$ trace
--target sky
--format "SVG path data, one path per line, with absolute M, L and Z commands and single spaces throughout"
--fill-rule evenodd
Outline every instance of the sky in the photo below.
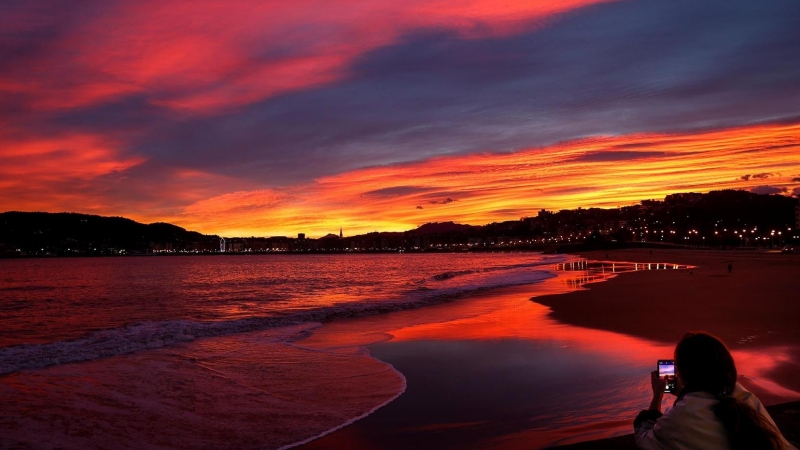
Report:
M 64 211 L 127 217 L 144 222 L 166 221 L 194 230 L 226 236 L 323 235 L 344 228 L 345 234 L 408 230 L 427 222 L 451 220 L 476 225 L 534 215 L 540 209 L 623 206 L 673 193 L 733 189 L 785 195 L 800 195 L 800 2 L 793 0 L 738 1 L 572 0 L 557 1 L 421 0 L 172 1 L 134 0 L 0 0 L 0 211 Z

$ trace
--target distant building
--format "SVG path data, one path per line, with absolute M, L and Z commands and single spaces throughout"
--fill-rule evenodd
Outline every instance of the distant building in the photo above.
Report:
M 468 245 L 471 246 L 479 246 L 483 245 L 484 241 L 482 237 L 472 237 L 468 238 Z
M 339 235 L 332 233 L 330 233 L 322 237 L 318 241 L 318 249 L 326 251 L 339 251 L 342 249 L 342 245 L 341 230 Z
M 343 238 L 343 231 L 341 227 L 340 228 L 339 238 L 341 238 L 339 239 Z
M 225 238 L 221 238 L 220 241 L 220 252 L 226 252 L 226 242 Z
M 795 214 L 796 218 L 795 229 L 800 229 L 800 199 L 798 199 L 798 203 L 795 207 Z
M 306 236 L 305 233 L 298 233 L 298 238 L 296 239 L 303 241 L 301 240 L 305 240 Z
M 288 237 L 284 236 L 273 236 L 268 239 L 269 243 L 269 249 L 274 252 L 283 252 L 289 250 L 289 245 L 290 241 Z

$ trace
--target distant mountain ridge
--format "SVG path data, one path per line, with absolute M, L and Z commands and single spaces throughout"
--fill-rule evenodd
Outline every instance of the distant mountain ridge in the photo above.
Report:
M 420 226 L 411 232 L 422 235 L 429 234 L 454 233 L 464 232 L 473 230 L 480 227 L 463 224 L 458 224 L 451 221 L 445 222 L 437 222 L 427 223 Z
M 141 252 L 195 247 L 201 249 L 208 247 L 216 248 L 219 244 L 219 237 L 206 235 L 185 229 L 172 224 L 160 222 L 144 224 L 122 217 L 111 217 L 74 213 L 12 212 L 0 213 L 0 242 L 31 248 L 65 248 L 69 252 L 76 252 L 102 254 L 113 254 L 124 248 L 126 252 Z

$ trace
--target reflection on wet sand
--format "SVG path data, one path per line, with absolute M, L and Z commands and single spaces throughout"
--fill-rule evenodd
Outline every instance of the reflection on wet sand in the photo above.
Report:
M 691 266 L 667 263 L 637 263 L 606 261 L 593 261 L 582 259 L 577 259 L 566 262 L 552 265 L 550 269 L 556 272 L 573 272 L 575 275 L 559 278 L 572 289 L 576 289 L 585 284 L 607 280 L 619 274 L 629 272 L 659 270 L 675 270 L 690 269 Z

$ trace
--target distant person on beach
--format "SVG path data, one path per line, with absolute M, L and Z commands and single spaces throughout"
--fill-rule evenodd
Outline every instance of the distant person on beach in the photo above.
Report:
M 732 269 L 733 269 L 731 262 L 730 264 L 729 262 L 728 269 L 729 274 L 732 273 Z
M 634 422 L 636 447 L 640 449 L 668 449 L 797 450 L 782 435 L 760 401 L 737 382 L 737 371 L 731 353 L 720 340 L 706 333 L 687 333 L 675 348 L 676 392 L 677 398 L 672 408 L 662 415 L 661 405 L 666 383 L 655 370 L 651 375 L 651 384 L 653 391 L 653 399 L 649 408 L 639 413 Z

